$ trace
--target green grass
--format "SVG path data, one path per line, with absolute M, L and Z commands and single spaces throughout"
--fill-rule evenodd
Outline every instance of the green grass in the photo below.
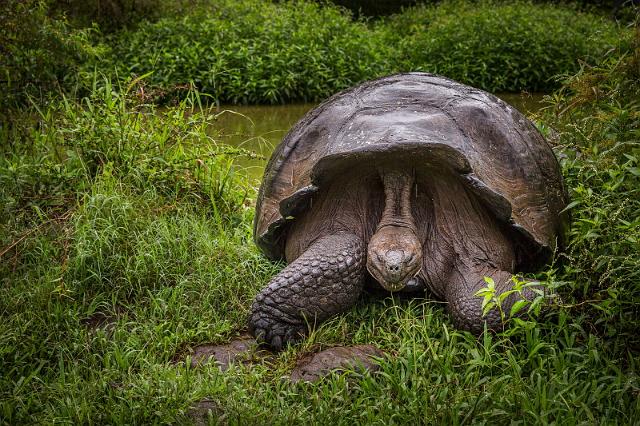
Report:
M 2 126 L 6 132 L 0 166 L 2 217 L 0 229 L 2 251 L 0 311 L 4 320 L 0 326 L 1 403 L 0 418 L 9 423 L 52 422 L 59 419 L 76 422 L 123 422 L 127 419 L 173 418 L 187 395 L 174 395 L 175 403 L 168 413 L 161 406 L 173 387 L 186 388 L 192 375 L 171 364 L 173 358 L 194 343 L 221 340 L 238 330 L 255 289 L 275 272 L 275 267 L 258 256 L 250 241 L 251 206 L 247 199 L 254 191 L 233 166 L 233 159 L 242 153 L 217 144 L 212 135 L 214 113 L 201 109 L 195 96 L 176 107 L 161 112 L 115 92 L 108 82 L 79 104 L 63 101 L 42 112 L 23 116 L 25 122 Z M 95 313 L 116 323 L 112 330 L 93 330 L 87 322 Z M 99 400 L 119 408 L 106 410 Z M 111 391 L 110 404 L 103 398 Z M 128 404 L 118 404 L 122 397 Z
M 563 255 L 565 264 L 564 277 L 577 305 L 575 310 L 586 316 L 594 328 L 607 335 L 622 339 L 629 350 L 640 350 L 640 341 L 637 331 L 638 307 L 640 303 L 640 270 L 638 266 L 640 247 L 640 35 L 636 26 L 635 36 L 627 37 L 596 66 L 587 67 L 567 80 L 564 87 L 550 98 L 551 105 L 547 112 L 546 121 L 550 126 L 549 136 L 557 145 L 571 199 L 570 210 L 573 219 L 568 250 Z
M 0 125 L 0 424 L 190 423 L 189 409 L 208 399 L 212 423 L 249 424 L 434 424 L 489 423 L 640 424 L 638 308 L 640 304 L 640 245 L 639 200 L 640 48 L 638 34 L 626 37 L 595 66 L 585 66 L 549 99 L 549 109 L 535 118 L 559 154 L 571 199 L 572 226 L 567 249 L 538 278 L 557 291 L 562 299 L 527 321 L 512 320 L 506 332 L 475 337 L 455 330 L 441 303 L 429 300 L 406 300 L 367 295 L 350 311 L 322 325 L 306 341 L 276 356 L 269 364 L 235 367 L 223 374 L 212 366 L 193 369 L 187 359 L 192 348 L 203 343 L 224 343 L 244 330 L 251 299 L 282 266 L 269 263 L 255 248 L 251 234 L 255 189 L 233 162 L 247 152 L 219 144 L 214 112 L 197 92 L 185 89 L 181 103 L 160 109 L 149 103 L 142 81 L 124 87 L 94 76 L 87 84 L 86 98 L 57 97 L 46 103 L 33 102 Z M 292 384 L 282 379 L 302 355 L 331 345 L 375 344 L 387 352 L 380 373 L 334 375 L 316 384 Z

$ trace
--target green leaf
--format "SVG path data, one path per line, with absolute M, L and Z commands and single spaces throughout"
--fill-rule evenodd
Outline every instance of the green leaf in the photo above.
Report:
M 582 202 L 579 200 L 575 200 L 570 203 L 562 210 L 558 213 L 563 213 L 579 205 Z
M 485 316 L 488 314 L 491 309 L 495 307 L 495 303 L 494 302 L 490 302 L 486 304 L 483 303 L 483 316 Z
M 492 290 L 495 288 L 495 284 L 494 280 L 490 277 L 485 276 L 484 279 L 484 280 L 487 284 L 487 288 Z
M 510 317 L 512 317 L 515 315 L 525 307 L 529 302 L 529 301 L 522 299 L 517 301 L 512 305 L 510 312 Z

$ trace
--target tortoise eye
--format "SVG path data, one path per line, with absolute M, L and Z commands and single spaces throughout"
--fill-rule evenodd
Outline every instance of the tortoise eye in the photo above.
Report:
M 405 260 L 405 263 L 409 263 L 414 260 L 415 255 L 412 253 L 410 253 Z
M 382 262 L 383 260 L 383 258 L 381 254 L 377 254 L 377 257 L 378 261 Z

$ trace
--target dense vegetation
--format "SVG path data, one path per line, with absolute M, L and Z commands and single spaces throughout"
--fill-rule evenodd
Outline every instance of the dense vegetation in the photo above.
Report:
M 36 96 L 51 89 L 38 84 L 40 66 L 14 45 L 0 45 L 22 60 L 13 63 L 35 71 L 28 87 L 16 77 L 10 83 L 13 99 L 32 97 L 29 103 L 3 119 L 0 133 L 0 423 L 183 423 L 203 413 L 214 423 L 259 424 L 270 418 L 275 423 L 353 424 L 434 423 L 635 423 L 640 422 L 639 354 L 640 258 L 640 32 L 625 34 L 613 48 L 563 81 L 562 88 L 549 97 L 549 109 L 535 117 L 559 156 L 571 198 L 572 225 L 567 249 L 538 278 L 562 296 L 540 316 L 511 322 L 506 332 L 475 337 L 455 330 L 439 302 L 367 297 L 352 311 L 323 325 L 305 342 L 271 359 L 272 365 L 238 366 L 223 374 L 215 367 L 190 368 L 187 356 L 200 343 L 222 343 L 243 330 L 251 299 L 280 266 L 266 261 L 250 242 L 255 190 L 232 163 L 237 157 L 251 154 L 218 143 L 215 113 L 195 90 L 182 89 L 180 103 L 160 109 L 148 102 L 149 87 L 143 78 L 126 84 L 91 72 L 77 50 L 103 56 L 88 32 L 81 33 L 39 11 L 35 19 L 51 23 L 40 39 L 12 38 L 35 49 L 53 34 L 79 42 L 45 57 L 59 73 L 43 81 L 79 88 L 79 96 Z M 293 384 L 281 379 L 299 356 L 334 344 L 373 343 L 389 353 L 377 375 L 336 375 L 317 384 Z M 331 10 L 322 12 L 335 32 L 351 31 L 354 26 Z M 85 70 L 81 84 L 64 71 L 69 64 Z M 413 38 L 417 33 L 394 18 L 389 24 Z M 432 12 L 416 9 L 405 19 L 418 20 Z M 291 36 L 327 42 L 318 35 L 301 35 L 292 30 Z M 275 20 L 284 28 L 291 17 L 284 13 Z M 4 37 L 13 37 L 23 30 L 9 26 Z M 32 16 L 18 7 L 18 16 Z M 138 32 L 155 26 L 143 23 Z M 362 31 L 377 31 L 358 23 Z
M 31 423 L 37 418 L 46 424 L 63 418 L 73 422 L 120 423 L 152 417 L 170 419 L 182 409 L 184 395 L 176 395 L 176 406 L 162 408 L 164 396 L 154 402 L 143 393 L 169 392 L 192 374 L 169 366 L 171 359 L 193 342 L 222 339 L 240 326 L 252 293 L 275 269 L 248 244 L 252 211 L 246 197 L 254 192 L 231 168 L 231 157 L 242 154 L 217 145 L 210 133 L 215 115 L 199 108 L 197 96 L 161 113 L 112 88 L 107 82 L 79 103 L 62 100 L 11 128 L 4 128 L 0 161 L 0 206 L 1 287 L 0 362 L 3 369 L 0 381 L 0 418 L 7 423 Z M 122 397 L 134 405 L 116 403 Z
M 35 0 L 8 0 L 0 11 L 0 89 L 0 116 L 4 114 L 6 108 L 26 104 L 29 97 L 46 98 L 49 93 L 56 93 L 62 90 L 69 92 L 78 85 L 78 74 L 82 65 L 94 58 L 97 52 L 89 41 L 90 29 L 72 29 L 64 18 L 54 19 L 48 15 L 49 10 L 45 3 Z
M 260 3 L 252 1 L 223 1 L 201 13 L 181 19 L 167 18 L 154 23 L 143 24 L 134 31 L 121 33 L 113 43 L 113 49 L 106 61 L 118 65 L 120 75 L 143 75 L 151 73 L 145 80 L 152 86 L 169 91 L 177 86 L 192 83 L 202 92 L 212 96 L 215 101 L 237 103 L 276 103 L 294 100 L 318 100 L 336 91 L 373 76 L 384 74 L 388 66 L 388 56 L 378 35 L 371 31 L 361 22 L 352 22 L 350 17 L 333 8 L 326 8 L 310 2 L 299 2 L 280 5 Z
M 329 0 L 333 3 L 349 9 L 354 15 L 359 16 L 377 17 L 399 13 L 410 6 L 419 5 L 437 4 L 439 0 L 336 0 Z M 580 0 L 576 1 L 554 0 L 549 2 L 556 5 L 569 4 L 580 7 L 581 9 L 594 10 L 607 13 L 618 18 L 623 18 L 628 14 L 631 18 L 633 5 L 633 0 Z
M 571 209 L 573 220 L 570 246 L 564 255 L 566 264 L 562 278 L 578 305 L 572 308 L 575 314 L 584 315 L 591 326 L 608 336 L 616 336 L 611 342 L 636 353 L 640 348 L 640 337 L 637 331 L 637 323 L 640 316 L 640 271 L 638 267 L 640 247 L 640 30 L 636 28 L 635 38 L 624 39 L 619 49 L 609 53 L 598 66 L 588 67 L 566 81 L 564 87 L 554 95 L 548 115 L 542 119 L 554 129 L 552 136 L 562 160 L 566 182 L 571 191 Z
M 558 86 L 552 76 L 578 71 L 579 59 L 588 60 L 601 54 L 619 38 L 620 30 L 606 20 L 570 9 L 524 3 L 501 5 L 485 2 L 470 4 L 455 1 L 433 6 L 410 9 L 371 28 L 360 22 L 354 22 L 339 10 L 310 3 L 298 2 L 256 7 L 255 1 L 233 2 L 233 8 L 223 3 L 205 13 L 181 20 L 165 19 L 120 35 L 106 63 L 118 63 L 119 75 L 149 75 L 147 82 L 167 91 L 179 84 L 194 83 L 197 88 L 220 102 L 245 103 L 319 100 L 360 81 L 400 71 L 420 70 L 438 73 L 490 91 L 546 91 Z
M 329 0 L 335 4 L 344 7 L 350 10 L 353 14 L 357 16 L 361 15 L 371 17 L 378 17 L 400 12 L 404 9 L 419 3 L 435 3 L 428 0 L 388 0 L 384 1 L 374 0 Z
M 129 29 L 106 35 L 106 31 L 120 25 L 101 18 L 102 27 L 75 29 L 63 19 L 51 19 L 52 12 L 43 1 L 33 0 L 22 2 L 11 0 L 11 13 L 3 15 L 5 62 L 0 63 L 0 88 L 6 95 L 0 105 L 25 104 L 27 95 L 41 97 L 62 87 L 67 93 L 90 93 L 94 70 L 99 70 L 115 82 L 145 76 L 145 94 L 158 102 L 182 97 L 192 86 L 217 103 L 279 103 L 293 101 L 317 101 L 358 82 L 399 71 L 421 70 L 438 73 L 490 91 L 547 91 L 559 87 L 555 75 L 576 73 L 580 60 L 590 62 L 611 47 L 625 31 L 606 19 L 570 8 L 520 2 L 502 4 L 483 0 L 469 4 L 456 0 L 449 0 L 434 6 L 415 7 L 387 19 L 374 22 L 354 20 L 344 10 L 307 1 L 269 3 L 257 0 L 200 1 L 186 14 L 180 2 L 166 8 L 165 17 L 158 20 L 143 20 Z M 140 0 L 140 13 L 143 17 L 147 2 Z
M 389 19 L 387 31 L 390 36 L 389 44 L 399 46 L 400 55 L 394 59 L 401 69 L 420 70 L 443 75 L 489 91 L 523 91 L 544 92 L 557 87 L 555 76 L 575 73 L 579 66 L 576 58 L 590 63 L 615 43 L 620 33 L 603 19 L 580 13 L 570 8 L 559 8 L 548 4 L 510 3 L 505 4 L 445 2 L 436 7 L 415 7 Z

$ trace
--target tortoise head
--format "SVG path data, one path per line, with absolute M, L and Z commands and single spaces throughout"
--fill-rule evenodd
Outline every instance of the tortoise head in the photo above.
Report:
M 422 245 L 418 237 L 416 228 L 411 209 L 411 191 L 414 181 L 412 173 L 394 171 L 390 172 L 381 171 L 381 177 L 384 185 L 385 197 L 385 207 L 376 231 L 369 242 L 367 256 L 367 268 L 370 274 L 386 289 L 390 291 L 397 291 L 403 289 L 409 281 L 420 271 L 422 264 Z

